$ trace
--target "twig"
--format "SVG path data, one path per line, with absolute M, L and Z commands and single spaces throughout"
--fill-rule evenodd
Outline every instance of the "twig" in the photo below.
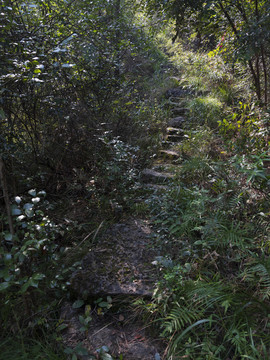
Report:
M 87 235 L 74 249 L 75 249 L 82 245 L 84 241 L 85 242 L 95 231 L 95 233 L 92 240 L 93 241 L 95 240 L 98 233 L 104 222 L 104 220 L 103 220 L 98 227 L 97 230 L 94 230 Z
M 115 322 L 112 322 L 108 324 L 103 327 L 93 334 L 92 337 L 96 335 L 100 332 L 114 323 Z

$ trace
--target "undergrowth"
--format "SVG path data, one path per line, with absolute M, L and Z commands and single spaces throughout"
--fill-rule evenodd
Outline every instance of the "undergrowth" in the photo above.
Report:
M 164 194 L 153 194 L 149 204 L 155 229 L 154 243 L 161 248 L 162 255 L 157 260 L 162 275 L 153 302 L 141 308 L 157 324 L 161 337 L 167 340 L 168 345 L 166 359 L 209 359 L 213 360 L 234 359 L 268 359 L 270 351 L 269 297 L 270 293 L 269 238 L 269 189 L 270 185 L 268 143 L 268 114 L 261 110 L 251 97 L 247 98 L 248 80 L 242 78 L 240 86 L 237 79 L 232 76 L 228 65 L 219 58 L 209 58 L 207 54 L 184 51 L 180 42 L 170 46 L 162 37 L 163 46 L 167 46 L 173 62 L 177 69 L 178 85 L 192 90 L 193 97 L 184 101 L 190 111 L 185 124 L 185 138 L 175 148 L 181 155 L 176 172 L 175 180 Z
M 44 147 L 42 156 L 35 154 L 31 148 L 32 141 L 15 141 L 9 146 L 9 127 L 4 125 L 5 113 L 0 111 L 1 124 L 6 131 L 1 136 L 0 155 L 6 166 L 7 189 L 12 211 L 10 219 L 1 210 L 0 221 L 0 290 L 1 310 L 0 335 L 1 359 L 48 359 L 77 358 L 83 350 L 79 348 L 65 350 L 58 321 L 63 302 L 70 300 L 69 281 L 72 273 L 80 266 L 82 258 L 93 246 L 107 225 L 133 213 L 131 201 L 140 191 L 138 185 L 139 171 L 152 161 L 152 156 L 159 147 L 161 129 L 168 112 L 163 106 L 163 89 L 171 86 L 172 81 L 167 79 L 170 70 L 168 61 L 151 36 L 147 34 L 141 25 L 134 26 L 125 22 L 129 39 L 117 61 L 121 61 L 121 70 L 106 66 L 102 71 L 102 63 L 107 63 L 112 57 L 108 49 L 107 33 L 98 32 L 104 41 L 97 40 L 100 47 L 94 50 L 90 46 L 75 42 L 74 49 L 81 55 L 82 78 L 69 77 L 67 87 L 78 86 L 80 93 L 71 90 L 71 98 L 67 98 L 65 87 L 61 85 L 63 91 L 55 101 L 57 111 L 65 120 L 58 126 L 52 110 L 45 130 L 38 134 L 38 129 L 27 130 L 31 139 L 40 139 Z M 42 114 L 34 113 L 35 124 L 44 124 Z M 32 99 L 34 92 L 38 99 L 44 99 L 37 90 L 33 90 L 30 101 L 26 106 L 36 102 Z M 27 111 L 20 110 L 20 116 L 14 115 L 15 119 L 22 117 L 31 118 Z M 4 210 L 4 203 L 1 198 L 0 208 Z M 92 85 L 96 96 L 88 89 Z M 18 128 L 19 137 L 25 133 Z M 96 55 L 99 60 L 90 63 Z M 116 86 L 114 78 L 120 75 Z M 59 81 L 53 81 L 57 89 Z M 58 103 L 66 103 L 63 108 Z M 118 48 L 116 44 L 114 59 Z M 15 94 L 21 99 L 26 97 Z M 92 41 L 92 36 L 87 38 Z

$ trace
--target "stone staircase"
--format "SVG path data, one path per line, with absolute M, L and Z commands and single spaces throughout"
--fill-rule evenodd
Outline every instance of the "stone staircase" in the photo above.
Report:
M 158 278 L 157 259 L 160 255 L 158 249 L 153 249 L 150 245 L 150 237 L 152 230 L 147 220 L 130 218 L 123 223 L 117 223 L 110 226 L 103 234 L 95 247 L 91 249 L 82 262 L 82 268 L 73 274 L 70 281 L 70 291 L 74 299 L 84 300 L 84 305 L 90 304 L 99 297 L 106 301 L 107 297 L 127 302 L 132 298 L 140 297 L 148 299 L 152 297 Z M 153 339 L 145 329 L 145 325 L 138 319 L 129 321 L 134 315 L 119 305 L 119 310 L 105 316 L 99 316 L 97 311 L 93 309 L 88 330 L 84 332 L 80 331 L 81 326 L 80 319 L 85 316 L 84 307 L 77 309 L 72 309 L 72 303 L 66 303 L 62 310 L 61 318 L 68 326 L 63 338 L 64 345 L 75 348 L 79 343 L 95 356 L 96 349 L 105 345 L 110 348 L 110 353 L 128 360 L 152 360 L 161 359 L 164 348 L 162 343 Z M 162 191 L 166 191 L 168 183 L 173 180 L 175 175 L 170 170 L 166 171 L 167 165 L 171 170 L 171 164 L 179 159 L 180 154 L 174 150 L 175 146 L 183 140 L 184 135 L 185 119 L 188 109 L 179 105 L 191 93 L 181 88 L 168 90 L 169 101 L 177 105 L 172 108 L 173 117 L 168 121 L 166 132 L 163 139 L 163 147 L 157 155 L 157 161 L 152 168 L 144 169 L 141 174 L 141 180 L 144 187 Z M 87 359 L 91 357 L 78 356 L 79 359 Z
M 170 96 L 169 103 L 175 105 L 171 110 L 171 113 L 175 116 L 168 120 L 167 124 L 166 133 L 163 138 L 163 149 L 159 150 L 158 159 L 159 165 L 163 163 L 176 161 L 180 156 L 179 152 L 175 150 L 176 145 L 180 143 L 183 140 L 185 133 L 184 127 L 185 129 L 186 116 L 189 110 L 187 107 L 180 107 L 179 104 L 184 104 L 186 99 L 188 95 L 192 95 L 191 92 L 180 87 L 179 88 L 171 89 L 167 92 L 167 95 Z M 174 178 L 174 174 L 170 172 L 158 171 L 157 168 L 160 167 L 154 164 L 153 168 L 147 168 L 142 171 L 141 175 L 141 179 L 143 183 L 145 183 L 147 187 L 151 187 L 151 185 L 163 184 L 170 181 Z

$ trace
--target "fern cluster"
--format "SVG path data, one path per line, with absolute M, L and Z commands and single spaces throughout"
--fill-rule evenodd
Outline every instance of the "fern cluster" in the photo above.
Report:
M 178 84 L 193 90 L 194 99 L 182 99 L 179 106 L 189 109 L 184 128 L 185 135 L 182 142 L 174 146 L 181 156 L 176 162 L 175 180 L 163 194 L 154 194 L 148 204 L 152 214 L 155 231 L 154 240 L 158 243 L 161 253 L 158 262 L 163 276 L 157 287 L 153 303 L 143 307 L 158 325 L 161 336 L 169 344 L 164 359 L 221 360 L 235 360 L 244 359 L 257 360 L 270 358 L 270 324 L 269 319 L 270 301 L 270 290 L 269 187 L 270 183 L 269 166 L 269 115 L 265 113 L 250 99 L 248 104 L 246 86 L 241 89 L 228 70 L 217 56 L 209 61 L 206 54 L 184 51 L 177 42 L 169 48 L 173 54 L 172 61 L 182 75 Z
M 162 338 L 168 339 L 168 359 L 209 359 L 213 360 L 234 359 L 268 359 L 270 346 L 270 326 L 268 322 L 270 287 L 269 240 L 266 233 L 269 226 L 268 216 L 260 211 L 266 206 L 267 198 L 263 198 L 261 203 L 254 204 L 250 188 L 230 179 L 229 171 L 235 172 L 235 166 L 227 166 L 227 176 L 221 178 L 221 174 L 225 171 L 222 165 L 215 163 L 212 167 L 211 174 L 212 182 L 206 182 L 204 187 L 187 183 L 185 177 L 180 177 L 163 196 L 154 197 L 149 205 L 152 210 L 159 241 L 163 244 L 162 248 L 170 262 L 160 262 L 164 278 L 159 284 L 156 295 L 156 301 L 150 310 L 159 318 Z M 240 175 L 235 173 L 235 179 L 240 179 Z

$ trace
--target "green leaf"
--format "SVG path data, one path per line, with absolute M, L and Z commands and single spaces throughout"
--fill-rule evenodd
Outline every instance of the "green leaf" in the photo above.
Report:
M 37 273 L 33 275 L 32 278 L 33 280 L 38 281 L 39 281 L 45 278 L 45 274 Z
M 57 325 L 56 331 L 60 331 L 59 332 L 67 328 L 68 326 L 69 325 L 62 323 L 64 324 L 62 324 L 58 326 Z
M 9 280 L 5 279 L 8 275 L 9 277 L 9 273 L 7 268 L 3 268 L 5 269 L 0 270 L 0 279 L 3 278 L 7 281 Z
M 84 304 L 84 300 L 77 300 L 73 303 L 72 308 L 75 309 L 82 307 Z
M 31 210 L 33 208 L 33 204 L 31 203 L 26 203 L 25 205 L 24 203 L 23 209 L 26 210 Z
M 68 347 L 68 349 L 67 347 L 64 351 L 64 353 L 68 354 L 72 354 L 73 353 L 73 349 Z
M 78 355 L 85 356 L 89 355 L 88 350 L 85 348 L 81 346 L 83 345 L 79 344 L 80 345 L 76 346 L 75 350 Z
M 13 237 L 14 236 L 10 233 L 8 233 L 4 235 L 5 240 L 8 241 L 12 241 Z
M 221 307 L 222 305 L 225 309 L 224 310 L 225 315 L 226 314 L 228 309 L 230 305 L 230 302 L 227 300 L 226 300 L 222 302 Z
M 21 293 L 25 293 L 29 287 L 39 288 L 38 287 L 40 279 L 41 280 L 46 276 L 43 274 L 38 273 L 36 274 L 35 274 L 23 285 L 21 289 Z
M 8 282 L 4 282 L 0 284 L 0 292 L 6 290 L 11 284 Z
M 210 322 L 210 319 L 203 319 L 201 320 L 200 320 L 191 325 L 180 334 L 177 338 L 175 342 L 175 343 L 179 343 L 180 340 L 191 330 L 195 327 L 204 323 L 209 322 Z M 217 322 L 212 320 L 211 320 L 211 322 Z
M 63 67 L 61 68 L 71 68 L 75 66 L 75 64 L 69 64 L 68 63 L 60 65 Z
M 6 253 L 5 255 L 4 253 L 4 258 L 6 262 L 8 262 L 12 259 L 12 255 L 10 253 Z
M 81 315 L 79 315 L 79 320 L 82 325 L 85 325 L 84 317 Z
M 2 120 L 6 118 L 6 116 L 5 112 L 1 109 L 0 110 L 0 120 Z
M 20 292 L 22 293 L 22 294 L 26 292 L 27 290 L 31 285 L 31 280 L 28 280 L 22 287 Z
M 36 190 L 34 189 L 32 189 L 28 191 L 28 194 L 34 197 L 36 196 Z
M 15 198 L 16 203 L 19 204 L 20 204 L 22 200 L 21 201 L 21 197 L 17 196 Z
M 90 305 L 86 305 L 85 308 L 85 316 L 88 317 L 89 317 L 89 316 L 91 312 L 91 306 Z
M 106 353 L 107 354 L 102 354 L 102 357 L 101 355 L 102 360 L 113 360 L 112 356 L 110 354 Z
M 12 215 L 21 215 L 22 213 L 20 209 L 18 208 L 14 208 L 14 206 L 11 210 Z
M 31 210 L 26 209 L 28 210 L 25 210 L 25 214 L 26 214 L 28 218 L 29 216 L 29 218 L 34 216 L 34 210 L 30 209 Z
M 101 302 L 97 305 L 103 308 L 107 308 L 109 304 L 107 303 L 109 302 Z

